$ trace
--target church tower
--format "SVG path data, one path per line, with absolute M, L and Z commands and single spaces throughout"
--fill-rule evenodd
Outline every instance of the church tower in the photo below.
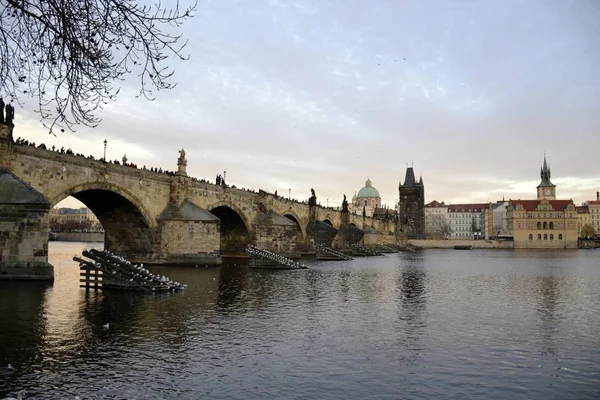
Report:
M 399 216 L 398 224 L 401 231 L 406 233 L 410 236 L 421 236 L 425 234 L 424 190 L 424 186 L 422 176 L 417 183 L 414 172 L 413 167 L 407 167 L 404 183 L 399 183 Z
M 546 156 L 544 154 L 544 159 L 540 174 L 541 178 L 541 183 L 537 187 L 537 196 L 538 200 L 544 199 L 551 200 L 556 200 L 556 186 L 550 182 L 551 172 L 546 160 Z

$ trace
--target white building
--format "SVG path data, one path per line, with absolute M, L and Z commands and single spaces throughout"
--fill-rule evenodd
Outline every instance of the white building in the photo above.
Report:
M 447 211 L 449 227 L 451 232 L 449 236 L 450 239 L 477 240 L 476 239 L 484 239 L 484 228 L 485 219 L 484 214 L 486 210 L 486 204 L 456 204 L 452 205 L 448 205 Z
M 434 200 L 424 206 L 425 218 L 425 233 L 427 237 L 441 239 L 446 238 L 449 232 L 448 215 L 448 207 L 445 203 Z

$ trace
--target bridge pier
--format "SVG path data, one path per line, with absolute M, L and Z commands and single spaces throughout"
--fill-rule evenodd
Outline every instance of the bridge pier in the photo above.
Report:
M 53 266 L 48 263 L 49 213 L 50 203 L 41 193 L 32 188 L 6 169 L 0 169 L 0 231 L 0 279 L 31 280 L 39 280 L 54 281 L 54 275 Z
M 298 227 L 294 222 L 272 211 L 259 215 L 255 224 L 253 224 L 253 239 L 254 244 L 263 249 L 271 251 L 285 256 L 289 258 L 298 258 L 300 255 L 297 250 L 297 239 Z

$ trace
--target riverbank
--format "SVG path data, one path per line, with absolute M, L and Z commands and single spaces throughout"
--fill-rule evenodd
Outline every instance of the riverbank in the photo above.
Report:
M 67 232 L 57 232 L 55 241 L 78 242 L 104 242 L 104 233 L 102 232 L 87 233 Z
M 456 246 L 472 246 L 473 249 L 513 249 L 513 241 L 485 240 L 422 240 L 412 239 L 407 242 L 414 246 L 425 249 L 452 249 Z

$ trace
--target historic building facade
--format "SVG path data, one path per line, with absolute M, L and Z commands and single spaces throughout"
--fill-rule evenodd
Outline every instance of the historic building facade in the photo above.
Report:
M 399 182 L 399 189 L 398 222 L 399 230 L 410 236 L 418 236 L 423 237 L 425 234 L 424 186 L 422 176 L 417 183 L 414 172 L 413 167 L 408 167 L 406 171 L 404 183 Z
M 556 200 L 556 186 L 550 182 L 551 174 L 544 155 L 544 160 L 541 172 L 541 182 L 537 189 L 537 200 L 511 200 L 507 210 L 508 228 L 513 234 L 515 248 L 578 248 L 577 210 L 572 200 Z
M 587 225 L 592 225 L 591 222 L 590 214 L 588 204 L 585 204 L 581 206 L 576 206 L 577 216 L 577 223 L 578 237 L 582 238 L 581 237 L 582 228 Z
M 447 216 L 448 206 L 443 202 L 439 202 L 434 200 L 424 206 L 425 220 L 425 233 L 428 238 L 443 239 L 447 238 L 449 234 L 449 228 Z
M 600 234 L 600 192 L 596 192 L 596 201 L 588 201 L 588 205 L 590 221 L 591 225 L 594 227 L 596 235 Z
M 77 209 L 67 208 L 55 208 L 50 209 L 49 216 L 49 222 L 52 229 L 62 226 L 68 229 L 81 229 L 97 231 L 101 231 L 102 227 L 97 217 L 86 207 L 82 207 Z
M 485 213 L 487 212 L 488 204 L 473 203 L 473 204 L 449 204 L 447 213 L 450 232 L 449 238 L 453 239 L 474 240 L 483 239 L 485 234 Z
M 351 205 L 350 212 L 357 215 L 362 215 L 363 209 L 366 217 L 373 217 L 375 210 L 381 208 L 381 198 L 377 189 L 373 187 L 370 179 L 367 179 L 364 187 L 359 190 L 358 193 L 353 196 Z

